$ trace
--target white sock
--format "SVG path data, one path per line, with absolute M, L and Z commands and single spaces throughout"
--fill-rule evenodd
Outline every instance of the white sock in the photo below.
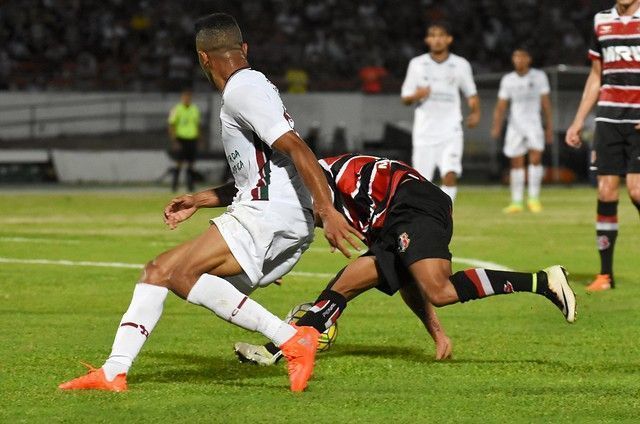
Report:
M 525 173 L 524 168 L 512 168 L 510 171 L 510 179 L 511 197 L 512 203 L 522 203 L 524 195 Z
M 447 186 L 443 185 L 440 187 L 442 191 L 443 191 L 451 198 L 452 202 L 454 202 L 456 198 L 457 192 L 457 186 Z
M 139 282 L 135 287 L 130 305 L 122 318 L 113 343 L 111 354 L 103 366 L 106 378 L 111 381 L 120 373 L 127 373 L 130 367 L 162 314 L 164 302 L 168 292 L 167 288 Z
M 538 199 L 540 195 L 540 192 L 543 175 L 543 165 L 533 165 L 529 164 L 528 167 L 528 197 L 531 199 Z
M 230 283 L 222 278 L 209 274 L 203 274 L 197 281 L 186 299 L 193 304 L 200 305 L 210 310 L 223 319 L 251 331 L 258 331 L 273 342 L 277 347 L 291 338 L 296 332 L 295 328 L 286 323 L 238 290 Z

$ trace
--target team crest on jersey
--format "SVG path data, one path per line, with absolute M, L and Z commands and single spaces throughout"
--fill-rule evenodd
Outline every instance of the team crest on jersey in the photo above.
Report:
M 402 253 L 405 252 L 409 245 L 411 240 L 406 232 L 404 232 L 399 236 L 398 241 L 398 252 Z

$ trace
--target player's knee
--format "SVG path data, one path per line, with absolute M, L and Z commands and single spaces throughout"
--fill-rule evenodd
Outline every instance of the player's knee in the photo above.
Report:
M 629 196 L 633 203 L 637 204 L 640 203 L 640 186 L 632 186 L 628 187 L 628 192 Z
M 449 304 L 450 302 L 445 294 L 440 291 L 432 291 L 434 292 L 428 294 L 429 302 L 433 305 L 437 307 L 445 306 Z
M 156 262 L 156 260 L 152 260 L 147 263 L 143 269 L 142 274 L 141 281 L 150 284 L 161 284 L 169 280 L 169 270 L 164 267 Z

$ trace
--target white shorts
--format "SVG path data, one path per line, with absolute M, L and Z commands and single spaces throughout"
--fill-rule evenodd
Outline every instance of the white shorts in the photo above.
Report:
M 412 152 L 412 166 L 422 174 L 427 180 L 432 181 L 434 176 L 435 169 L 438 168 L 441 178 L 448 173 L 453 172 L 459 177 L 462 173 L 463 137 L 462 129 L 448 137 L 443 139 L 436 144 L 428 145 L 414 145 Z
M 225 213 L 211 220 L 211 223 L 217 226 L 232 253 L 245 273 L 225 278 L 245 294 L 252 292 L 256 287 L 268 285 L 289 272 L 312 242 L 314 233 L 314 223 L 312 211 L 299 206 L 268 201 L 253 201 L 231 204 Z
M 522 156 L 531 150 L 544 151 L 545 144 L 543 131 L 541 127 L 526 129 L 517 129 L 510 125 L 509 124 L 505 137 L 503 152 L 507 157 L 512 158 Z

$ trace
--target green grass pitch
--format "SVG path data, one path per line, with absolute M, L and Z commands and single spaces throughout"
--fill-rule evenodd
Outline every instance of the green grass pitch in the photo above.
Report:
M 211 313 L 170 295 L 162 318 L 130 372 L 128 393 L 61 392 L 55 386 L 84 372 L 80 360 L 100 365 L 108 354 L 119 319 L 126 308 L 139 273 L 135 268 L 80 266 L 77 261 L 140 264 L 167 248 L 199 233 L 217 211 L 201 211 L 176 231 L 165 230 L 160 213 L 170 194 L 158 192 L 0 192 L 0 422 L 366 422 L 638 422 L 640 418 L 640 259 L 638 214 L 625 196 L 619 207 L 621 229 L 616 248 L 617 290 L 587 296 L 583 288 L 599 268 L 594 236 L 595 192 L 590 188 L 544 188 L 542 195 L 544 213 L 503 216 L 500 211 L 509 199 L 506 188 L 461 187 L 455 211 L 455 229 L 451 249 L 455 257 L 491 261 L 514 269 L 531 271 L 557 263 L 567 266 L 578 297 L 578 321 L 567 325 L 559 311 L 543 298 L 528 294 L 502 296 L 439 309 L 439 315 L 454 344 L 454 359 L 440 364 L 433 360 L 434 347 L 425 330 L 397 296 L 391 298 L 373 290 L 352 301 L 340 321 L 340 335 L 331 351 L 319 355 L 314 378 L 305 394 L 290 394 L 284 366 L 265 368 L 238 363 L 231 350 L 235 341 L 261 342 L 262 338 L 220 320 Z M 295 303 L 313 300 L 329 279 L 304 273 L 328 274 L 339 270 L 347 261 L 337 254 L 330 254 L 320 232 L 314 244 L 282 286 L 258 290 L 253 297 L 281 316 Z M 69 265 L 21 262 L 34 260 L 71 261 Z M 455 270 L 471 266 L 457 261 Z

